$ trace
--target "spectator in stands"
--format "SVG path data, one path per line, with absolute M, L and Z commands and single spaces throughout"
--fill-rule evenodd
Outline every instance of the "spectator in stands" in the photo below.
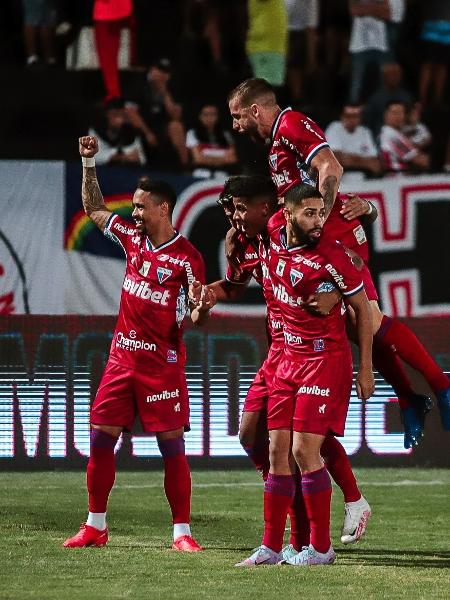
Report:
M 431 144 L 432 138 L 430 131 L 426 125 L 421 120 L 422 107 L 420 102 L 415 102 L 408 111 L 405 125 L 402 132 L 410 139 L 415 146 L 421 150 L 428 148 Z
M 368 100 L 364 110 L 363 121 L 371 130 L 374 136 L 377 137 L 383 124 L 384 109 L 388 103 L 395 101 L 402 103 L 408 106 L 412 104 L 413 100 L 412 95 L 402 86 L 403 71 L 399 64 L 395 63 L 386 63 L 382 69 L 382 85 Z
M 427 0 L 423 5 L 424 21 L 420 37 L 422 42 L 422 60 L 420 72 L 419 93 L 420 100 L 424 106 L 430 101 L 435 107 L 443 104 L 448 67 L 450 63 L 450 2 L 441 0 Z
M 248 0 L 248 20 L 249 24 L 246 45 L 247 55 L 255 78 L 265 78 L 272 86 L 279 87 L 284 85 L 285 80 L 287 45 L 287 14 L 284 0 Z
M 219 122 L 219 112 L 217 106 L 210 104 L 206 104 L 200 110 L 195 127 L 188 131 L 186 141 L 186 145 L 190 153 L 191 162 L 194 177 L 208 178 L 220 176 L 227 176 L 232 173 L 237 165 L 237 158 L 235 150 L 234 143 L 231 133 L 222 129 Z
M 128 122 L 123 100 L 117 98 L 109 101 L 104 109 L 99 125 L 90 129 L 88 135 L 97 137 L 99 140 L 99 151 L 95 158 L 98 165 L 131 165 L 136 166 L 145 164 L 145 155 L 142 143 L 139 137 L 139 132 Z
M 300 100 L 305 76 L 309 73 L 313 73 L 317 67 L 317 30 L 319 18 L 319 7 L 318 0 L 285 0 L 288 19 L 288 59 L 287 82 L 289 90 L 290 100 L 295 103 Z
M 405 0 L 389 0 L 390 10 L 390 19 L 386 23 L 390 56 L 391 60 L 395 61 L 398 60 L 398 54 L 397 50 L 403 21 L 404 21 L 406 8 Z
M 55 0 L 42 0 L 38 2 L 34 0 L 22 0 L 24 24 L 24 38 L 26 57 L 26 65 L 30 67 L 40 64 L 40 60 L 38 52 L 39 47 L 46 65 L 53 66 L 56 64 L 55 41 L 55 28 L 57 17 L 56 5 Z
M 133 0 L 94 0 L 93 11 L 93 17 L 95 33 L 96 48 L 105 88 L 106 92 L 105 103 L 114 98 L 122 97 L 119 78 L 118 58 L 121 30 L 126 27 L 133 30 Z
M 406 105 L 398 101 L 394 101 L 387 104 L 384 114 L 384 124 L 381 130 L 380 137 L 380 147 L 385 169 L 392 172 L 416 173 L 426 171 L 429 167 L 430 162 L 429 156 L 416 147 L 410 139 L 402 133 L 404 127 L 406 123 Z
M 171 64 L 168 58 L 160 58 L 153 63 L 148 72 L 145 80 L 132 98 L 126 104 L 129 120 L 141 133 L 144 139 L 149 163 L 154 166 L 163 164 L 172 163 L 172 168 L 180 167 L 184 170 L 188 165 L 188 152 L 185 142 L 186 137 L 185 130 L 182 120 L 182 107 L 175 101 L 169 88 L 169 83 L 171 76 Z
M 378 151 L 371 133 L 369 129 L 361 124 L 362 118 L 362 108 L 360 105 L 346 104 L 341 111 L 340 120 L 334 121 L 330 123 L 325 132 L 326 137 L 331 149 L 346 172 L 351 171 L 356 171 L 365 173 L 374 176 L 381 175 L 381 163 L 378 156 Z
M 351 58 L 351 84 L 349 97 L 351 103 L 357 103 L 361 101 L 361 93 L 367 70 L 371 66 L 375 67 L 378 75 L 382 66 L 390 60 L 388 39 L 386 23 L 391 17 L 389 0 L 374 1 L 370 0 L 349 0 L 350 11 L 352 18 L 352 24 L 349 47 Z

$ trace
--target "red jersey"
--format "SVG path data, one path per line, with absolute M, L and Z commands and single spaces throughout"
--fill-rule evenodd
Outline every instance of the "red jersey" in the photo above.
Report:
M 236 258 L 241 268 L 241 272 L 237 275 L 231 266 L 228 267 L 226 278 L 229 282 L 242 284 L 247 283 L 252 276 L 262 286 L 263 292 L 267 307 L 267 332 L 270 344 L 283 343 L 282 321 L 280 312 L 273 298 L 273 292 L 268 270 L 267 254 L 261 237 L 255 245 L 255 241 L 247 238 L 244 234 L 240 233 L 236 239 Z
M 238 233 L 235 239 L 235 252 L 234 257 L 240 268 L 240 273 L 237 273 L 233 266 L 229 264 L 227 270 L 226 279 L 232 283 L 245 284 L 253 277 L 261 285 L 262 275 L 258 252 L 258 241 L 252 240 L 248 238 L 242 233 Z
M 345 324 L 345 309 L 342 303 L 337 303 L 326 317 L 313 315 L 302 308 L 302 304 L 310 295 L 322 291 L 329 291 L 334 288 L 338 289 L 343 296 L 350 296 L 364 289 L 361 273 L 357 271 L 341 243 L 323 239 L 314 247 L 304 247 L 285 248 L 285 228 L 281 227 L 271 238 L 270 247 L 269 270 L 272 281 L 274 297 L 282 314 L 284 324 L 285 350 L 287 356 L 297 360 L 301 357 L 318 355 L 320 353 L 341 351 L 348 346 Z
M 205 269 L 202 257 L 189 241 L 176 232 L 172 239 L 156 248 L 152 246 L 147 236 L 142 235 L 126 221 L 114 213 L 109 220 L 104 232 L 105 236 L 117 243 L 123 248 L 126 256 L 126 269 L 122 290 L 118 319 L 112 342 L 110 353 L 110 361 L 116 362 L 125 367 L 133 367 L 159 368 L 170 363 L 178 363 L 183 369 L 185 362 L 185 349 L 182 337 L 183 331 L 183 321 L 188 308 L 188 286 L 195 280 L 205 283 Z
M 302 113 L 287 108 L 278 115 L 273 125 L 271 135 L 271 145 L 269 153 L 269 167 L 271 176 L 277 188 L 279 197 L 284 196 L 288 189 L 294 185 L 302 182 L 315 186 L 317 181 L 317 174 L 311 166 L 311 160 L 321 149 L 329 147 L 322 130 L 310 119 Z
M 281 112 L 274 123 L 272 131 L 272 144 L 269 154 L 269 166 L 272 178 L 277 187 L 278 194 L 281 198 L 294 184 L 303 183 L 317 186 L 317 173 L 311 168 L 310 163 L 313 157 L 323 148 L 329 147 L 322 130 L 310 119 L 301 113 L 288 108 Z M 364 261 L 368 262 L 368 245 L 364 230 L 358 219 L 348 221 L 340 213 L 343 198 L 338 193 L 333 208 L 325 223 L 324 232 L 331 240 L 337 240 L 347 247 L 352 249 L 360 255 Z M 271 219 L 280 219 L 276 215 Z
M 346 197 L 338 193 L 331 211 L 324 224 L 323 233 L 323 238 L 332 241 L 339 241 L 344 246 L 353 250 L 367 263 L 369 259 L 369 249 L 366 235 L 363 227 L 358 219 L 346 220 L 340 213 L 346 198 Z

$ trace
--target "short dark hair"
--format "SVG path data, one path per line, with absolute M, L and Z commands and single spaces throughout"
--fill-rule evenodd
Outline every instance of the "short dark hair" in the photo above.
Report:
M 284 204 L 296 207 L 301 205 L 304 200 L 310 198 L 316 198 L 323 199 L 323 197 L 319 190 L 315 187 L 305 183 L 301 183 L 295 185 L 289 189 L 286 193 L 284 197 Z
M 393 98 L 395 99 L 391 99 L 385 103 L 384 110 L 384 111 L 388 110 L 391 106 L 396 105 L 402 105 L 405 110 L 405 112 L 408 108 L 408 104 L 402 100 L 401 99 L 397 99 Z
M 224 189 L 229 197 L 242 197 L 246 198 L 250 201 L 260 197 L 267 197 L 270 207 L 274 208 L 278 205 L 277 192 L 277 188 L 270 177 L 262 175 L 237 175 L 229 178 L 226 183 Z
M 272 104 L 276 104 L 276 98 L 274 90 L 267 80 L 260 78 L 250 78 L 243 81 L 230 92 L 228 96 L 228 102 L 235 98 L 239 99 L 241 104 L 245 107 L 250 105 L 258 100 L 262 100 L 262 103 Z
M 161 201 L 158 203 L 167 202 L 169 206 L 169 214 L 172 215 L 173 209 L 176 203 L 177 197 L 175 190 L 167 182 L 160 180 L 152 180 L 149 176 L 144 176 L 139 179 L 137 188 L 150 193 L 158 198 Z

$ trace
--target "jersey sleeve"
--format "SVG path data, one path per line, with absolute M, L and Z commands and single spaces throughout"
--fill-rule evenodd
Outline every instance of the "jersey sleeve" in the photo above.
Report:
M 303 114 L 295 111 L 288 111 L 285 116 L 279 132 L 283 143 L 288 146 L 293 145 L 302 162 L 309 165 L 314 156 L 323 148 L 328 148 L 329 144 L 326 140 L 324 133 L 316 123 Z
M 136 229 L 131 226 L 129 222 L 114 213 L 112 213 L 110 218 L 104 229 L 104 236 L 119 245 L 123 249 L 125 254 L 127 254 L 128 245 L 133 236 L 136 234 Z
M 326 256 L 327 262 L 324 269 L 329 272 L 330 279 L 343 296 L 351 296 L 363 290 L 364 288 L 361 271 L 358 271 L 354 265 L 351 258 L 346 252 L 344 247 L 338 242 L 330 244 Z
M 192 247 L 191 246 L 191 251 L 184 262 L 184 264 L 186 275 L 186 281 L 187 287 L 195 281 L 199 281 L 201 284 L 205 284 L 206 279 L 205 270 L 205 264 L 202 256 L 199 251 Z

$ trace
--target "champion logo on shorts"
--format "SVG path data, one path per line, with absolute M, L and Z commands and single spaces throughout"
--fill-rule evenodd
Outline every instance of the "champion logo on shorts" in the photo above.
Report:
M 167 362 L 172 363 L 176 363 L 177 361 L 177 351 L 175 350 L 169 349 L 167 352 Z
M 320 414 L 324 414 L 325 412 L 326 406 L 325 402 L 323 405 L 319 406 L 319 412 Z
M 179 412 L 181 411 L 181 407 L 179 402 L 174 405 L 174 412 Z

